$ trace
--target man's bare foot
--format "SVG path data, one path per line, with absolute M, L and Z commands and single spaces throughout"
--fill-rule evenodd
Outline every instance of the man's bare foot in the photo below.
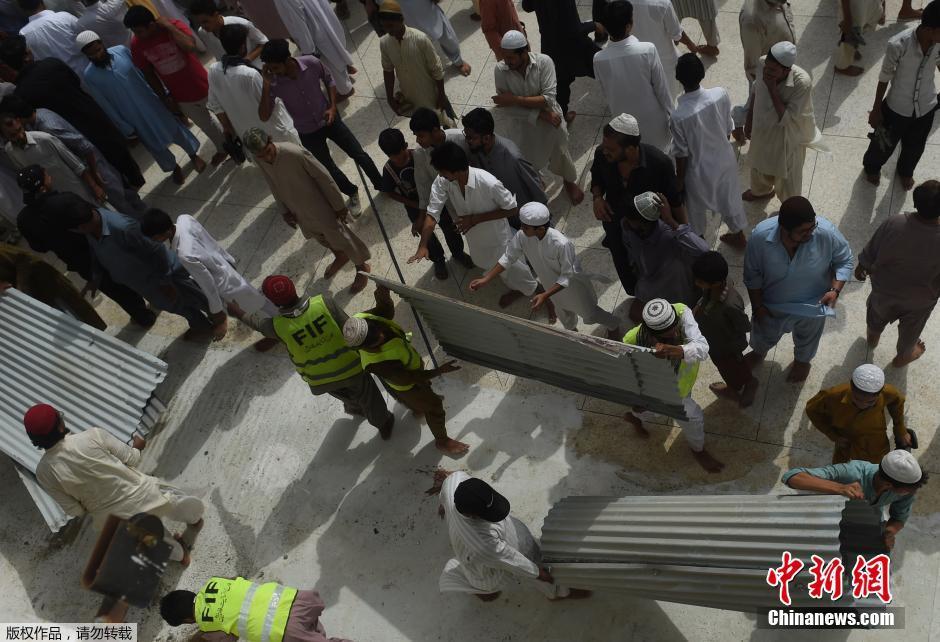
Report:
M 185 176 L 181 167 L 178 164 L 173 170 L 171 175 L 174 183 L 178 185 L 182 185 L 185 181 Z
M 753 378 L 745 385 L 740 394 L 739 407 L 746 408 L 752 405 L 755 399 L 757 390 L 759 386 L 759 381 L 755 378 Z
M 742 127 L 738 127 L 732 130 L 732 136 L 736 143 L 740 145 L 744 145 L 747 140 Z
M 697 53 L 701 55 L 713 57 L 717 57 L 719 55 L 720 51 L 718 47 L 713 45 L 705 45 L 698 47 Z
M 743 356 L 745 360 L 752 369 L 754 369 L 758 367 L 762 364 L 767 355 L 758 353 L 756 351 L 752 351 L 747 354 Z
M 357 266 L 357 273 L 352 284 L 350 286 L 349 290 L 351 294 L 356 294 L 362 291 L 368 283 L 368 276 L 362 272 L 368 273 L 371 272 L 371 268 L 367 263 L 361 266 Z
M 570 110 L 565 115 L 565 120 L 568 125 L 572 125 L 570 124 L 573 123 L 577 116 L 577 112 Z
M 719 240 L 738 250 L 743 250 L 747 247 L 747 242 L 743 229 L 735 233 L 728 233 L 720 235 Z
M 918 340 L 915 346 L 909 354 L 905 356 L 897 355 L 892 361 L 892 365 L 899 368 L 905 366 L 921 357 L 926 350 L 926 346 L 924 340 Z
M 469 17 L 472 21 L 479 22 L 483 19 L 482 18 L 480 14 L 474 11 L 470 13 Z
M 197 155 L 192 157 L 192 161 L 194 168 L 197 173 L 201 173 L 207 168 L 207 164 L 202 158 Z
M 867 330 L 866 340 L 869 347 L 875 348 L 879 344 L 881 333 L 872 331 L 873 330 Z
M 740 402 L 740 397 L 736 391 L 723 382 L 717 382 L 709 384 L 709 388 L 716 396 L 738 402 Z
M 811 364 L 807 362 L 794 361 L 791 366 L 790 371 L 786 379 L 787 382 L 792 383 L 796 383 L 804 381 L 807 377 L 811 368 Z
M 471 66 L 468 63 L 464 62 L 456 67 L 462 76 L 469 76 L 472 70 Z
M 276 346 L 280 341 L 275 338 L 266 337 L 255 342 L 253 346 L 256 351 L 260 352 L 264 352 L 268 351 Z
M 901 10 L 899 11 L 897 19 L 902 21 L 913 20 L 917 20 L 921 19 L 923 11 L 922 9 L 916 9 L 916 10 L 909 6 L 902 6 Z
M 546 311 L 548 318 L 548 322 L 552 325 L 556 323 L 558 319 L 556 310 L 553 302 L 549 299 L 546 304 Z
M 874 185 L 879 185 L 881 177 L 880 174 L 872 174 L 866 173 L 865 177 L 868 182 Z
M 468 444 L 467 444 L 448 437 L 435 440 L 435 447 L 440 451 L 444 453 L 455 457 L 460 456 L 469 451 L 470 447 Z
M 702 451 L 691 451 L 698 464 L 709 473 L 718 473 L 722 471 L 724 467 L 724 464 L 712 456 L 707 450 L 703 449 Z
M 342 253 L 334 255 L 334 259 L 330 265 L 326 269 L 324 273 L 324 278 L 330 279 L 344 266 L 349 262 L 349 258 L 345 253 Z
M 584 192 L 575 182 L 565 181 L 564 186 L 566 192 L 573 205 L 579 205 L 584 199 Z
M 223 152 L 218 152 L 214 155 L 210 161 L 211 165 L 216 166 L 220 164 L 225 161 L 228 156 L 227 152 L 221 151 Z
M 845 68 L 834 67 L 834 72 L 837 74 L 849 76 L 853 77 L 858 76 L 864 73 L 864 68 L 855 65 L 851 65 Z
M 351 65 L 347 65 L 347 71 L 350 75 L 354 75 L 358 73 L 358 69 L 355 66 Z
M 755 195 L 751 189 L 747 189 L 742 195 L 742 200 L 748 202 L 752 202 L 762 200 L 768 200 L 772 198 L 775 194 L 774 190 L 764 195 Z
M 522 292 L 516 290 L 512 290 L 502 295 L 499 299 L 498 303 L 501 308 L 507 307 L 520 298 L 524 296 Z
M 184 568 L 189 566 L 192 560 L 190 551 L 190 547 L 184 542 L 182 534 L 178 533 L 173 535 L 173 539 L 177 541 L 183 550 L 183 554 L 181 559 L 179 562 Z
M 649 438 L 650 434 L 648 430 L 644 427 L 641 419 L 630 412 L 626 412 L 624 416 L 625 421 L 626 421 L 632 425 L 637 436 L 644 439 Z
M 502 591 L 497 591 L 497 592 L 485 594 L 474 594 L 477 598 L 484 602 L 490 602 L 496 600 L 500 595 Z
M 905 177 L 898 175 L 898 179 L 901 183 L 902 187 L 905 191 L 910 191 L 915 186 L 915 182 L 913 177 Z
M 390 439 L 395 422 L 395 418 L 393 414 L 389 413 L 389 415 L 385 422 L 378 429 L 381 439 L 386 441 Z

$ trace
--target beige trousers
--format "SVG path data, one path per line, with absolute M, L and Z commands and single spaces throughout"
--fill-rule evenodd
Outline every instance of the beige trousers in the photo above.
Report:
M 798 151 L 789 159 L 788 176 L 784 178 L 764 174 L 755 169 L 751 169 L 751 177 L 750 186 L 752 193 L 756 196 L 760 196 L 775 192 L 781 202 L 792 196 L 800 196 L 802 189 L 803 167 L 805 159 L 806 147 L 800 146 Z
M 214 145 L 217 153 L 223 151 L 224 137 L 221 127 L 214 115 L 210 113 L 207 107 L 207 100 L 185 103 L 179 102 L 178 104 L 181 110 L 207 137 Z
M 562 177 L 565 182 L 576 182 L 578 177 L 578 173 L 569 151 L 567 142 L 556 146 L 552 152 L 548 165 L 548 169 L 553 173 Z
M 162 519 L 165 518 L 190 525 L 196 524 L 203 517 L 205 506 L 201 499 L 193 496 L 184 495 L 180 490 L 174 487 L 160 485 L 166 499 L 166 503 L 147 512 Z M 181 561 L 184 555 L 184 551 L 180 543 L 173 538 L 168 531 L 164 540 L 174 548 L 169 558 L 173 561 Z

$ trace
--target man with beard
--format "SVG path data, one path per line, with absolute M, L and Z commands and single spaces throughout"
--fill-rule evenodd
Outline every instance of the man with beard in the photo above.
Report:
M 699 329 L 691 309 L 681 303 L 671 304 L 663 299 L 654 299 L 644 306 L 642 312 L 642 323 L 626 334 L 623 339 L 624 343 L 652 349 L 655 357 L 668 360 L 673 365 L 679 380 L 679 391 L 688 420 L 677 420 L 697 462 L 709 473 L 719 473 L 725 465 L 712 456 L 705 448 L 704 417 L 702 409 L 690 396 L 698 373 L 699 364 L 707 358 L 709 346 Z M 643 419 L 651 418 L 654 414 L 640 407 L 634 407 L 623 416 L 634 428 L 640 437 L 648 439 L 649 433 L 643 426 Z
M 76 40 L 82 51 L 91 62 L 85 70 L 84 79 L 90 92 L 127 137 L 136 134 L 163 171 L 172 173 L 173 181 L 179 185 L 185 181 L 182 169 L 169 149 L 170 144 L 176 143 L 187 152 L 197 172 L 204 171 L 206 162 L 198 157 L 199 145 L 197 140 L 181 122 L 170 113 L 148 84 L 133 62 L 130 51 L 126 46 L 118 46 L 106 49 L 97 34 L 86 30 L 77 36 Z

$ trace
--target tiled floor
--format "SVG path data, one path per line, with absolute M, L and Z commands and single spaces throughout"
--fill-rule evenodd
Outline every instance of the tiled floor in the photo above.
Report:
M 116 334 L 169 362 L 171 375 L 160 394 L 170 404 L 165 425 L 144 453 L 147 470 L 205 493 L 209 514 L 191 568 L 167 578 L 166 585 L 195 587 L 210 574 L 260 576 L 322 591 L 328 606 L 323 621 L 332 634 L 360 640 L 700 640 L 777 639 L 744 615 L 604 596 L 576 604 L 551 604 L 520 588 L 491 605 L 437 592 L 437 575 L 449 555 L 446 534 L 421 491 L 430 484 L 429 468 L 436 464 L 456 467 L 429 446 L 429 435 L 398 407 L 396 435 L 387 444 L 343 415 L 337 403 L 307 394 L 281 351 L 260 355 L 249 349 L 256 336 L 236 323 L 224 341 L 206 348 L 179 342 L 183 324 L 165 314 L 147 335 L 125 325 L 123 314 L 105 300 L 99 306 Z M 761 387 L 756 404 L 745 412 L 712 396 L 706 385 L 718 378 L 710 363 L 703 366 L 694 394 L 705 409 L 709 448 L 729 466 L 713 477 L 696 467 L 676 427 L 654 426 L 651 440 L 639 442 L 623 427 L 621 407 L 471 365 L 442 381 L 452 434 L 471 443 L 474 450 L 458 464 L 496 484 L 535 531 L 553 501 L 570 494 L 738 493 L 779 491 L 778 477 L 788 466 L 826 463 L 830 446 L 806 421 L 802 406 L 819 388 L 845 381 L 854 366 L 868 360 L 886 366 L 892 357 L 893 329 L 875 351 L 863 343 L 866 284 L 850 283 L 839 303 L 839 316 L 830 322 L 808 381 L 796 387 L 784 381 L 793 345 L 785 338 L 759 372 Z M 863 77 L 835 77 L 830 66 L 838 32 L 835 1 L 795 3 L 800 64 L 815 77 L 814 106 L 830 153 L 807 155 L 805 193 L 819 212 L 837 224 L 857 253 L 881 220 L 911 207 L 911 197 L 892 180 L 893 160 L 877 189 L 864 181 L 859 162 L 867 144 L 867 120 L 885 41 L 906 26 L 892 21 L 900 0 L 888 0 L 888 24 L 867 37 Z M 146 201 L 173 214 L 194 213 L 239 260 L 240 268 L 255 284 L 270 273 L 287 273 L 309 292 L 329 290 L 349 312 L 369 308 L 371 292 L 348 296 L 351 268 L 328 282 L 322 279 L 325 251 L 285 226 L 256 168 L 226 164 L 175 187 L 137 150 L 147 172 Z M 51 538 L 6 465 L 3 501 L 19 508 L 20 520 L 0 523 L 0 568 L 6 589 L 0 610 L 14 619 L 45 618 L 76 622 L 91 617 L 96 599 L 76 588 L 61 596 L 62 576 L 74 585 L 93 537 L 87 525 L 65 537 Z M 916 641 L 940 636 L 935 610 L 938 569 L 937 490 L 927 485 L 894 554 L 897 601 L 907 609 L 905 637 Z M 375 213 L 370 207 L 353 226 L 373 250 L 372 271 L 394 277 L 396 272 L 375 217 L 382 219 L 406 282 L 486 307 L 495 307 L 499 285 L 471 294 L 466 285 L 478 271 L 452 266 L 448 281 L 434 280 L 428 264 L 406 264 L 417 245 L 400 205 L 377 196 Z M 342 109 L 343 117 L 378 164 L 384 158 L 375 140 L 385 126 L 409 129 L 386 105 L 377 44 L 358 3 L 350 2 L 354 15 L 346 22 L 357 68 L 356 94 Z M 449 71 L 446 90 L 458 112 L 492 104 L 494 59 L 469 15 L 469 0 L 442 0 L 474 72 L 466 79 Z M 588 203 L 572 208 L 554 180 L 551 207 L 557 227 L 574 239 L 585 267 L 611 279 L 598 287 L 602 304 L 623 313 L 626 302 Z M 919 458 L 931 473 L 940 472 L 940 442 L 935 443 L 937 395 L 930 382 L 938 360 L 932 351 L 905 371 L 887 368 L 888 380 L 908 393 L 907 416 L 921 439 Z M 594 80 L 580 79 L 573 85 L 571 150 L 583 177 L 608 114 Z M 709 63 L 705 85 L 727 87 L 738 103 L 747 98 L 736 22 L 741 0 L 727 0 L 719 12 L 722 54 Z M 154 612 L 134 611 L 143 639 L 183 639 L 182 633 L 163 628 Z M 934 178 L 940 165 L 940 137 L 934 132 L 915 179 Z M 743 254 L 721 247 L 739 284 Z M 749 221 L 754 225 L 780 205 L 748 206 Z M 536 50 L 539 39 L 534 14 L 522 14 Z M 929 347 L 940 344 L 936 319 L 924 336 Z M 345 173 L 355 176 L 353 163 L 335 151 Z M 407 306 L 398 306 L 405 327 L 415 326 Z M 702 41 L 697 23 L 684 22 L 692 39 Z M 527 304 L 517 301 L 508 312 L 527 316 Z M 714 246 L 720 230 L 716 221 L 706 236 Z M 584 19 L 589 16 L 590 0 L 578 0 Z M 853 632 L 851 639 L 876 639 L 878 634 Z M 829 633 L 813 639 L 845 640 L 847 635 Z M 747 176 L 745 147 L 741 176 Z

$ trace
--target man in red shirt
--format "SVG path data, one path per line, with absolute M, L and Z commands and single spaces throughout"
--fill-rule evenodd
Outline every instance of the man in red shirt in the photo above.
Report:
M 163 17 L 155 18 L 149 9 L 139 4 L 129 8 L 124 18 L 124 25 L 134 33 L 130 47 L 134 63 L 144 74 L 147 80 L 158 96 L 162 97 L 171 112 L 184 115 L 193 121 L 215 145 L 216 152 L 211 161 L 214 166 L 220 163 L 227 157 L 224 148 L 225 138 L 218 122 L 207 108 L 208 88 L 207 72 L 195 54 L 196 48 L 195 36 L 188 26 L 180 21 Z

